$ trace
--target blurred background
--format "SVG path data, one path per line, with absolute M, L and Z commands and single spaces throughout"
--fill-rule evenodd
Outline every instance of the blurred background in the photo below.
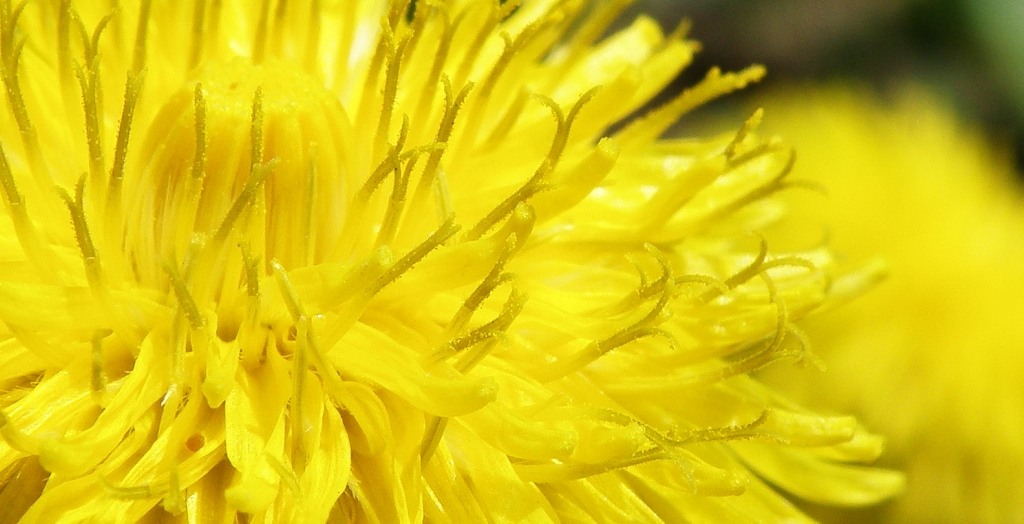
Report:
M 639 0 L 630 8 L 631 14 L 646 13 L 656 15 L 668 29 L 684 17 L 694 22 L 690 34 L 705 46 L 686 76 L 678 80 L 678 88 L 695 83 L 712 65 L 731 71 L 756 62 L 768 66 L 769 76 L 762 84 L 739 94 L 739 98 L 757 96 L 758 90 L 796 81 L 844 79 L 873 87 L 881 96 L 909 81 L 926 84 L 967 119 L 982 122 L 992 136 L 1013 148 L 1019 166 L 1024 160 L 1024 0 Z
M 704 45 L 695 62 L 663 97 L 696 84 L 715 65 L 729 72 L 757 63 L 767 65 L 767 79 L 687 114 L 671 133 L 687 137 L 732 130 L 758 106 L 766 109 L 762 132 L 779 136 L 795 148 L 797 161 L 788 179 L 809 180 L 825 188 L 823 193 L 783 191 L 777 195 L 788 207 L 787 222 L 820 227 L 818 233 L 774 237 L 767 231 L 769 250 L 785 251 L 787 240 L 825 243 L 839 256 L 839 274 L 869 260 L 881 260 L 888 269 L 888 278 L 850 303 L 799 322 L 828 371 L 822 372 L 777 363 L 760 370 L 759 377 L 808 407 L 827 412 L 855 414 L 869 429 L 886 437 L 887 449 L 877 464 L 906 472 L 907 488 L 902 496 L 879 506 L 838 511 L 797 501 L 811 516 L 826 522 L 937 522 L 1024 522 L 1024 302 L 1024 86 L 1024 0 L 637 0 L 627 20 L 642 12 L 655 15 L 669 31 L 683 19 L 692 20 L 691 37 Z

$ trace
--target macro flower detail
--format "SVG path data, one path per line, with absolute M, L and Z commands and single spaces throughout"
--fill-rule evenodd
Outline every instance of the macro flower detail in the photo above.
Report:
M 682 114 L 762 77 L 761 67 L 709 75 L 656 110 L 643 109 L 688 63 L 697 46 L 680 30 L 667 35 L 646 17 L 602 39 L 625 2 L 307 1 L 84 2 L 0 1 L 0 58 L 5 94 L 0 123 L 3 267 L 0 293 L 0 502 L 21 522 L 133 521 L 171 517 L 190 522 L 637 521 L 805 519 L 788 495 L 824 504 L 867 505 L 901 488 L 900 474 L 857 465 L 878 456 L 882 443 L 849 417 L 816 415 L 782 398 L 747 374 L 776 360 L 814 361 L 794 320 L 856 293 L 875 278 L 872 268 L 838 273 L 826 248 L 776 253 L 756 234 L 786 217 L 773 195 L 797 183 L 787 180 L 794 154 L 777 140 L 757 137 L 758 112 L 736 131 L 713 139 L 659 138 Z
M 887 436 L 885 462 L 906 472 L 908 488 L 895 500 L 870 512 L 873 522 L 1001 522 L 1024 513 L 1024 487 L 1011 480 L 1024 464 L 1024 448 L 1015 436 L 1022 431 L 1019 377 L 1024 373 L 1024 332 L 1017 328 L 1024 305 L 1024 246 L 1017 241 L 1024 233 L 1024 201 L 1011 153 L 976 123 L 962 117 L 943 97 L 919 85 L 902 85 L 882 97 L 863 86 L 833 82 L 822 85 L 794 86 L 771 93 L 766 102 L 776 109 L 772 124 L 786 129 L 802 155 L 794 174 L 812 177 L 832 191 L 827 206 L 795 201 L 791 211 L 833 225 L 835 248 L 856 257 L 883 255 L 890 269 L 890 278 L 861 298 L 804 323 L 809 335 L 832 342 L 818 352 L 831 369 L 845 369 L 848 373 L 806 374 L 798 379 L 786 368 L 772 368 L 764 379 L 813 405 L 855 413 Z M 885 210 L 866 217 L 863 209 Z

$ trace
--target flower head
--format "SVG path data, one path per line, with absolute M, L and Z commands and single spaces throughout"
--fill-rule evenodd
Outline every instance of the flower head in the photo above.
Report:
M 890 267 L 890 278 L 862 298 L 807 323 L 809 334 L 831 342 L 819 350 L 830 369 L 848 372 L 794 377 L 788 373 L 780 383 L 810 403 L 856 413 L 888 436 L 890 444 L 886 462 L 907 471 L 908 490 L 879 513 L 887 522 L 965 521 L 997 522 L 1024 511 L 1024 488 L 1013 480 L 1024 465 L 1024 449 L 1019 438 L 1024 428 L 1019 381 L 1024 371 L 1024 335 L 1018 327 L 1019 312 L 1024 308 L 1024 248 L 1019 241 L 1024 231 L 1024 204 L 1011 161 L 980 130 L 956 117 L 932 92 L 905 86 L 886 104 L 867 92 L 845 84 L 779 91 L 765 101 L 777 109 L 773 123 L 787 130 L 802 154 L 795 171 L 830 187 L 831 195 L 826 210 L 809 206 L 800 211 L 813 213 L 835 227 L 832 241 L 837 250 L 859 257 L 882 254 Z
M 708 520 L 800 518 L 799 512 L 773 487 L 822 503 L 868 504 L 899 490 L 900 475 L 843 464 L 874 459 L 881 445 L 848 417 L 819 416 L 790 404 L 746 374 L 775 360 L 810 358 L 793 321 L 872 279 L 871 272 L 834 273 L 827 249 L 775 254 L 749 234 L 780 218 L 773 194 L 786 187 L 793 155 L 786 146 L 754 135 L 760 112 L 736 132 L 712 140 L 658 139 L 683 113 L 763 76 L 759 66 L 729 74 L 716 71 L 666 104 L 622 125 L 687 65 L 696 47 L 681 31 L 666 35 L 648 18 L 600 40 L 623 3 L 554 2 L 226 1 L 101 3 L 65 1 L 2 2 L 0 33 L 6 108 L 1 117 L 4 264 L 0 285 L 3 492 L 26 522 L 142 519 L 168 514 L 190 521 L 233 521 L 239 513 L 260 521 Z

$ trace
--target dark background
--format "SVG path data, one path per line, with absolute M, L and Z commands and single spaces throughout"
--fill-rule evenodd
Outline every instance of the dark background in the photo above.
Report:
M 769 76 L 762 84 L 726 98 L 739 101 L 775 84 L 843 79 L 872 87 L 881 96 L 908 82 L 925 85 L 953 106 L 963 118 L 982 123 L 995 139 L 1013 144 L 1018 167 L 1024 166 L 1024 0 L 638 0 L 622 19 L 628 20 L 643 12 L 655 16 L 670 30 L 683 18 L 693 21 L 691 37 L 703 43 L 703 49 L 692 66 L 675 83 L 672 89 L 679 90 L 698 81 L 713 65 L 732 71 L 756 62 L 768 66 Z

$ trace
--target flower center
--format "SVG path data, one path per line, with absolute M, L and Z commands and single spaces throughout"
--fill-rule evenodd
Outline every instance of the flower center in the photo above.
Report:
M 254 255 L 263 255 L 264 264 L 275 258 L 286 268 L 308 265 L 322 259 L 341 228 L 345 212 L 348 119 L 338 101 L 318 80 L 287 63 L 275 61 L 254 65 L 240 59 L 204 65 L 183 88 L 169 98 L 148 126 L 140 154 L 135 155 L 138 176 L 133 187 L 128 187 L 126 240 L 141 280 L 160 279 L 160 265 L 181 258 L 196 241 L 234 244 L 244 235 Z

